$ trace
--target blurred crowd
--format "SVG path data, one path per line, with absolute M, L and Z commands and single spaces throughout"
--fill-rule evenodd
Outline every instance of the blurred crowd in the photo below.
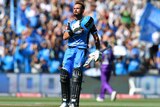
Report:
M 67 44 L 67 42 L 62 39 L 63 30 L 68 21 L 73 18 L 72 10 L 75 0 L 4 0 L 0 0 L 0 72 L 11 73 L 54 73 L 59 72 L 59 68 L 61 67 L 63 57 Z M 160 69 L 160 56 L 158 51 L 160 51 L 160 45 L 159 39 L 155 38 L 154 43 L 149 43 L 139 40 L 140 34 L 140 28 L 138 25 L 141 16 L 147 1 L 148 0 L 84 0 L 86 8 L 84 14 L 84 15 L 88 15 L 93 17 L 97 28 L 100 40 L 109 42 L 113 49 L 115 58 L 114 65 L 114 69 L 117 75 L 122 75 L 131 74 L 134 72 L 140 74 L 138 75 L 148 73 L 150 69 L 156 70 Z M 89 43 L 90 53 L 95 49 L 94 43 L 94 39 L 90 37 Z M 13 12 L 11 8 L 15 8 Z M 159 31 L 158 33 L 154 35 L 159 35 Z M 12 1 L 14 5 L 12 6 Z

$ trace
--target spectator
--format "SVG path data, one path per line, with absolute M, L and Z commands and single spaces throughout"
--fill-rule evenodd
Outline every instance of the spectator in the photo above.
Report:
M 131 23 L 131 19 L 132 21 L 131 16 L 131 15 L 127 7 L 121 12 L 121 22 L 127 26 L 129 26 Z
M 35 51 L 37 48 L 37 44 L 34 44 L 27 42 L 25 43 L 24 43 L 20 46 L 20 50 L 22 55 L 24 59 L 24 62 L 23 63 L 25 67 L 23 70 L 24 73 L 31 73 L 31 67 L 32 57 L 35 53 Z
M 41 47 L 41 48 L 38 53 L 37 55 L 38 59 L 39 60 L 41 64 L 41 68 L 43 73 L 49 73 L 49 64 L 48 64 L 50 60 L 50 48 L 49 50 L 48 45 L 46 41 L 44 39 L 43 43 L 42 41 L 40 45 Z
M 158 46 L 158 50 L 156 56 L 156 65 L 158 66 L 156 66 L 158 70 L 158 71 L 160 75 L 160 43 Z
M 127 65 L 128 63 L 128 70 L 127 68 L 129 75 L 134 76 L 134 75 L 136 76 L 140 75 L 139 76 L 142 74 L 144 74 L 144 71 L 142 71 L 142 65 L 140 64 L 142 64 L 139 58 L 139 49 L 137 48 L 133 48 L 131 52 L 131 57 L 132 58 L 128 59 Z
M 118 75 L 128 75 L 127 70 L 127 68 L 125 60 L 123 56 L 117 56 L 115 59 L 115 67 L 114 71 L 115 69 L 115 74 Z
M 14 63 L 13 52 L 12 54 L 13 50 L 9 48 L 11 47 L 8 45 L 6 45 L 5 50 L 4 58 L 3 56 L 1 59 L 1 63 L 2 69 L 4 73 L 13 73 L 14 71 Z

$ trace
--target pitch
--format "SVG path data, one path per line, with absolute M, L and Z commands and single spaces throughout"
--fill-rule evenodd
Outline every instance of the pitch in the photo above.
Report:
M 160 99 L 118 99 L 114 102 L 111 102 L 110 99 L 107 99 L 103 102 L 96 102 L 96 100 L 94 99 L 81 99 L 80 103 L 80 107 L 160 107 Z M 60 98 L 24 98 L 8 97 L 0 97 L 0 107 L 59 107 L 61 101 Z

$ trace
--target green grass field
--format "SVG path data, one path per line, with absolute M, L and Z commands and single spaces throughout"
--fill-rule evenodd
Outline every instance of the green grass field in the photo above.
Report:
M 114 102 L 112 102 L 108 99 L 105 100 L 105 102 L 96 102 L 96 100 L 94 99 L 81 99 L 80 103 L 80 107 L 160 107 L 160 99 L 118 99 Z M 59 107 L 60 102 L 61 102 L 60 98 L 24 98 L 8 97 L 0 97 L 0 107 Z

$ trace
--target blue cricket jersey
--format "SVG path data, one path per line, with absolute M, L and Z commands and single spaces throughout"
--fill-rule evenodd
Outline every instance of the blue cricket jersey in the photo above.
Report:
M 81 20 L 74 20 L 70 22 L 70 28 L 72 28 L 75 23 L 80 23 L 81 28 L 82 26 L 83 32 L 79 34 L 73 34 L 73 36 L 68 39 L 68 46 L 72 47 L 83 48 L 85 49 L 88 48 L 89 36 L 91 32 L 93 34 L 97 32 L 97 30 L 94 24 L 94 21 L 92 17 L 88 16 L 84 16 Z

